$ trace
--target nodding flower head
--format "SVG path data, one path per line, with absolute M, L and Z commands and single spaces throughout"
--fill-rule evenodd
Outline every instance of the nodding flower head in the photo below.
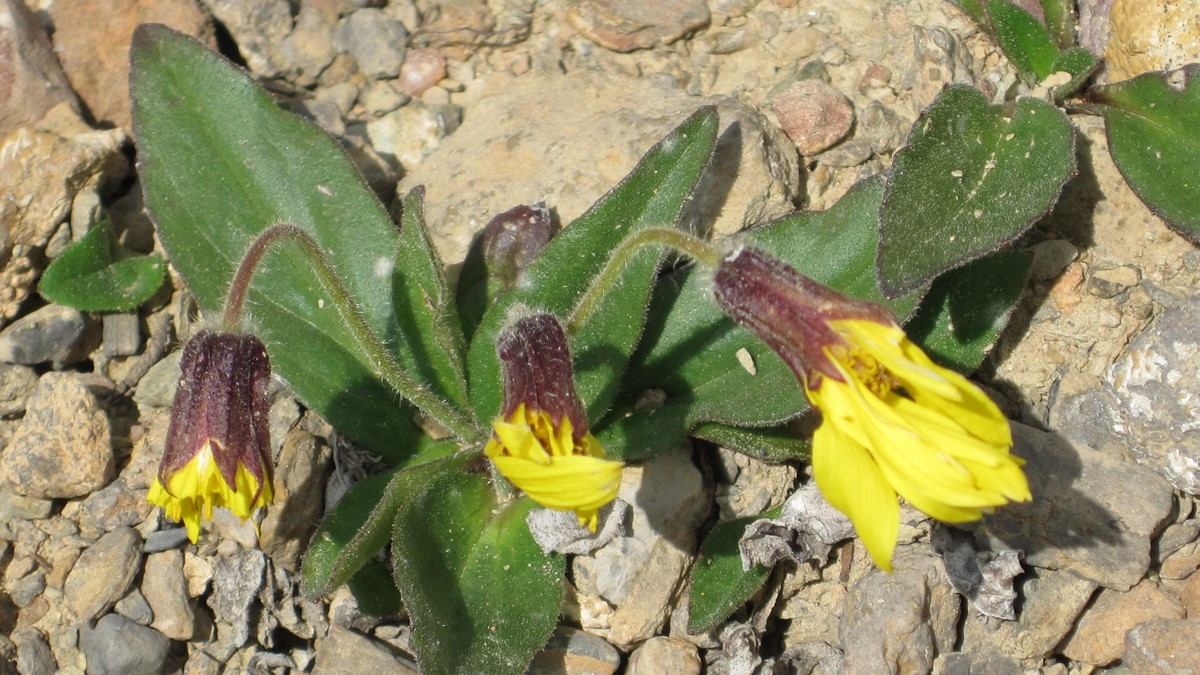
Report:
M 1032 499 L 1020 459 L 1010 453 L 1012 439 L 1008 423 L 996 405 L 962 375 L 934 364 L 906 335 L 886 308 L 869 302 L 852 299 L 804 277 L 792 267 L 756 249 L 739 248 L 721 260 L 715 275 L 714 296 L 724 311 L 775 350 L 797 376 L 823 420 L 814 435 L 812 461 L 815 480 L 829 502 L 849 516 L 878 567 L 889 570 L 899 528 L 897 493 L 918 509 L 939 520 L 955 523 L 977 520 L 997 506 Z
M 244 520 L 272 502 L 272 461 L 269 438 L 267 390 L 270 380 L 270 365 L 265 346 L 254 336 L 201 331 L 185 344 L 181 361 L 181 376 L 174 400 L 163 458 L 157 476 L 147 495 L 150 502 L 162 507 L 168 518 L 185 523 L 191 541 L 197 541 L 201 519 L 211 519 L 213 506 L 225 507 Z
M 623 463 L 604 459 L 603 447 L 589 432 L 583 406 L 575 391 L 571 358 L 563 328 L 555 317 L 543 312 L 517 318 L 502 330 L 497 341 L 497 351 L 503 370 L 504 402 L 500 416 L 493 420 L 493 434 L 484 451 L 502 475 L 543 507 L 576 513 L 581 524 L 595 532 L 599 509 L 613 500 L 618 493 Z

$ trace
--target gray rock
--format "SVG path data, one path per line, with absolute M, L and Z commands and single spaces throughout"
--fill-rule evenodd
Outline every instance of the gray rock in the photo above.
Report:
M 106 355 L 112 357 L 131 356 L 140 352 L 142 344 L 142 333 L 139 315 L 135 312 L 105 313 L 102 318 L 102 347 Z
M 1176 619 L 1158 618 L 1141 623 L 1126 634 L 1122 662 L 1138 675 L 1182 675 L 1186 673 L 1195 673 L 1200 664 L 1200 619 Z
M 584 555 L 607 544 L 624 530 L 625 523 L 630 511 L 629 505 L 617 499 L 600 509 L 599 514 L 600 525 L 595 533 L 580 525 L 575 513 L 545 508 L 534 509 L 527 516 L 526 520 L 534 539 L 545 554 L 557 553 Z
M 726 468 L 732 479 L 730 484 L 717 483 L 716 500 L 719 507 L 722 520 L 759 515 L 773 505 L 781 503 L 792 493 L 796 477 L 796 468 L 786 464 L 770 464 L 754 458 L 721 448 L 722 461 L 732 462 L 732 467 Z
M 553 673 L 593 673 L 600 675 L 615 673 L 621 664 L 621 653 L 602 638 L 578 629 L 565 626 L 558 626 L 546 646 L 534 656 L 529 668 L 530 675 L 549 675 Z
M 77 310 L 60 305 L 51 304 L 37 310 L 14 322 L 0 333 L 0 361 L 28 365 L 50 362 L 60 364 L 67 361 L 83 333 L 85 326 L 83 314 Z
M 871 157 L 873 150 L 869 139 L 853 138 L 819 154 L 814 158 L 818 162 L 826 166 L 838 168 L 847 168 L 859 166 L 867 161 Z
M 302 0 L 292 32 L 278 45 L 275 55 L 299 86 L 309 87 L 316 82 L 318 77 L 332 62 L 336 53 L 330 37 L 336 25 L 338 13 L 329 3 Z
M 39 499 L 16 494 L 7 490 L 0 489 L 0 523 L 6 523 L 15 520 L 35 520 L 48 517 L 52 511 L 54 505 L 53 500 Z
M 462 260 L 474 233 L 493 217 L 517 204 L 543 200 L 556 211 L 562 225 L 572 222 L 627 174 L 643 154 L 703 103 L 715 103 L 722 118 L 716 156 L 684 218 L 695 229 L 725 235 L 793 210 L 799 183 L 799 161 L 791 141 L 753 109 L 727 97 L 696 98 L 661 78 L 630 78 L 580 71 L 564 75 L 532 75 L 513 80 L 498 74 L 488 77 L 468 119 L 400 183 L 401 192 L 420 184 L 426 185 L 427 222 L 441 258 L 451 265 Z M 572 100 L 571 106 L 546 105 L 548 91 L 558 100 Z
M 1200 303 L 1193 298 L 1167 307 L 1147 330 L 1133 339 L 1122 355 L 1104 372 L 1100 388 L 1085 391 L 1055 406 L 1051 411 L 1051 424 L 1069 438 L 1099 449 L 1119 448 L 1132 454 L 1138 461 L 1163 475 L 1177 488 L 1189 494 L 1200 494 L 1200 429 L 1194 422 L 1200 418 L 1200 342 L 1194 329 L 1200 321 Z
M 905 85 L 911 84 L 913 113 L 920 112 L 933 102 L 946 84 L 975 84 L 971 67 L 972 59 L 970 50 L 952 31 L 940 26 L 914 26 L 914 52 L 913 69 L 905 78 Z
M 953 589 L 942 576 L 936 558 L 911 555 L 895 559 L 893 573 L 873 571 L 850 588 L 840 623 L 841 641 L 845 656 L 844 667 L 849 673 L 930 672 L 936 655 L 954 650 L 960 603 Z
M 24 365 L 0 363 L 0 417 L 9 417 L 18 416 L 24 413 L 28 399 L 36 385 L 38 378 L 34 370 Z
M 159 530 L 149 534 L 146 538 L 143 550 L 146 554 L 169 550 L 181 545 L 188 540 L 187 531 L 185 527 L 179 527 L 166 530 Z
M 156 675 L 164 670 L 170 647 L 170 640 L 159 632 L 147 627 L 139 625 L 117 614 L 108 614 L 101 618 L 93 628 L 84 628 L 80 634 L 80 645 L 86 659 L 88 673 L 94 675 Z
M 795 675 L 843 675 L 843 652 L 839 649 L 824 642 L 815 641 L 802 643 L 788 647 L 778 660 L 790 667 Z
M 51 675 L 57 671 L 57 664 L 54 656 L 47 641 L 40 631 L 31 627 L 24 627 L 13 631 L 11 637 L 17 648 L 17 670 L 24 675 Z
M 897 114 L 890 108 L 878 101 L 872 101 L 860 115 L 859 122 L 855 135 L 870 142 L 872 151 L 881 155 L 897 148 L 903 143 L 905 130 Z
M 154 612 L 144 595 L 135 587 L 114 605 L 114 611 L 137 624 L 147 626 L 154 620 Z
M 337 625 L 331 627 L 328 636 L 318 641 L 316 651 L 313 675 L 336 675 L 342 673 L 394 673 L 398 675 L 416 675 L 416 669 L 396 659 L 386 647 L 378 642 Z
M 935 675 L 1024 675 L 1027 671 L 1016 661 L 1003 655 L 990 652 L 981 653 L 967 652 L 952 652 L 938 656 L 932 671 Z
M 119 478 L 107 486 L 87 496 L 81 503 L 78 518 L 81 533 L 88 537 L 95 537 L 119 527 L 132 527 L 145 520 L 154 508 L 146 499 L 146 490 L 142 488 L 131 488 L 124 478 Z
M 0 458 L 0 482 L 16 493 L 37 498 L 70 498 L 87 494 L 105 485 L 114 477 L 115 463 L 108 419 L 95 397 L 74 374 L 51 372 L 42 377 L 30 398 L 26 414 Z
M 1018 660 L 1047 658 L 1069 632 L 1098 586 L 1095 582 L 1083 579 L 1070 572 L 1034 569 L 1034 573 L 1021 578 L 1017 589 L 1021 602 L 1017 620 L 1012 622 L 999 622 L 976 615 L 969 616 L 964 625 L 962 651 L 970 653 L 1000 653 Z
M 40 570 L 26 575 L 17 581 L 7 585 L 8 594 L 16 606 L 22 608 L 29 606 L 46 588 L 46 573 Z
M 1057 277 L 1078 257 L 1079 253 L 1078 249 L 1068 241 L 1060 239 L 1042 241 L 1032 248 L 1033 260 L 1030 275 L 1035 281 L 1048 281 Z
M 94 545 L 84 550 L 66 578 L 64 593 L 66 605 L 80 622 L 88 622 L 109 609 L 128 592 L 141 568 L 141 539 L 134 529 L 125 527 L 116 529 L 102 536 Z
M 618 52 L 629 52 L 670 43 L 708 24 L 710 20 L 710 13 L 705 2 L 698 0 L 662 0 L 655 2 L 639 2 L 635 0 L 583 0 L 571 4 L 567 14 L 567 21 L 584 36 L 603 47 Z
M 355 11 L 341 20 L 333 33 L 333 45 L 336 50 L 353 56 L 364 74 L 371 79 L 393 78 L 398 75 L 405 59 L 408 34 L 405 25 L 380 9 L 366 8 Z
M 260 77 L 275 77 L 284 73 L 284 66 L 274 49 L 291 33 L 293 24 L 290 3 L 286 0 L 264 0 L 248 3 L 237 0 L 202 0 L 214 17 L 224 25 L 234 39 L 251 72 Z
M 264 554 L 257 550 L 238 550 L 234 555 L 218 558 L 213 573 L 213 591 L 208 600 L 209 607 L 213 609 L 217 623 L 227 626 L 232 630 L 228 640 L 235 646 L 245 645 L 252 634 L 251 628 L 256 612 L 251 611 L 264 584 L 267 560 Z
M 1031 502 L 1006 506 L 972 528 L 988 542 L 988 550 L 1011 548 L 1024 551 L 1026 563 L 1046 569 L 1066 569 L 1109 588 L 1127 590 L 1141 579 L 1149 567 L 1151 541 L 1166 523 L 1173 507 L 1172 487 L 1151 470 L 1081 445 L 1072 444 L 1056 436 L 1013 423 L 1014 453 L 1027 460 L 1024 468 L 1034 497 Z
M 133 398 L 144 415 L 151 408 L 163 409 L 172 407 L 175 392 L 181 375 L 180 362 L 183 350 L 177 350 L 154 364 L 138 382 Z
M 656 675 L 662 673 L 668 673 L 682 675 L 700 675 L 702 663 L 697 647 L 688 641 L 676 638 L 659 636 L 647 640 L 631 654 L 626 671 L 626 675 Z
M 183 554 L 177 549 L 151 554 L 146 558 L 141 591 L 153 612 L 152 627 L 174 640 L 190 640 L 193 636 L 195 620 L 194 610 L 186 593 L 186 584 L 183 572 Z

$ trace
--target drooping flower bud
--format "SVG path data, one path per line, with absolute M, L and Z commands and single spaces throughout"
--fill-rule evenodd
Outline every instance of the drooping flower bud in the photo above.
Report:
M 185 523 L 190 540 L 197 541 L 201 519 L 211 519 L 213 506 L 227 508 L 244 520 L 272 502 L 272 461 L 269 436 L 267 391 L 271 374 L 266 348 L 255 336 L 200 331 L 186 343 L 181 360 L 181 376 L 174 401 L 163 457 L 156 480 L 149 490 L 148 501 L 162 507 L 167 517 Z
M 952 524 L 976 520 L 996 506 L 1032 499 L 1020 459 L 1010 453 L 1012 439 L 1008 423 L 996 405 L 962 375 L 937 365 L 907 337 L 886 307 L 851 298 L 806 278 L 789 265 L 756 249 L 739 248 L 721 260 L 714 277 L 714 296 L 723 310 L 775 350 L 800 379 L 811 402 L 824 416 L 813 438 L 813 476 L 829 502 L 849 516 L 878 567 L 889 570 L 899 528 L 897 493 L 930 516 Z
M 536 502 L 548 508 L 575 512 L 581 524 L 595 532 L 599 509 L 614 499 L 618 492 L 623 463 L 604 459 L 604 449 L 589 432 L 583 406 L 575 391 L 571 358 L 564 331 L 556 318 L 546 313 L 536 313 L 516 319 L 502 330 L 497 341 L 497 353 L 503 366 L 504 400 L 501 415 L 493 421 L 494 434 L 484 450 L 501 474 Z

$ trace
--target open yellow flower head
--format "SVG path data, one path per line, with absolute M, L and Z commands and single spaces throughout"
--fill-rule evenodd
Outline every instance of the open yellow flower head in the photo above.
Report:
M 808 279 L 784 263 L 753 249 L 740 249 L 723 259 L 716 276 L 716 296 L 723 309 L 772 347 L 797 374 L 811 402 L 824 416 L 813 438 L 813 468 L 815 480 L 829 502 L 849 516 L 877 566 L 889 570 L 899 528 L 897 493 L 918 509 L 943 522 L 958 523 L 976 520 L 996 506 L 1032 499 L 1020 459 L 1010 453 L 1012 440 L 1008 422 L 994 403 L 960 374 L 936 365 L 904 333 L 884 307 L 848 298 Z
M 575 512 L 581 524 L 595 532 L 600 508 L 615 499 L 619 489 L 623 462 L 604 459 L 604 449 L 588 431 L 582 404 L 575 392 L 571 359 L 564 332 L 557 319 L 548 314 L 536 313 L 515 320 L 501 332 L 497 342 L 497 351 L 502 365 L 505 395 L 502 414 L 493 421 L 494 434 L 484 450 L 499 472 L 538 504 L 551 509 Z
M 185 524 L 191 541 L 197 542 L 201 519 L 211 519 L 213 507 L 225 507 L 244 520 L 272 502 L 272 463 L 269 438 L 267 390 L 270 379 L 270 365 L 265 347 L 255 336 L 201 331 L 185 345 L 181 361 L 181 377 L 176 393 L 163 457 L 158 474 L 148 493 L 147 500 L 163 508 L 167 517 Z

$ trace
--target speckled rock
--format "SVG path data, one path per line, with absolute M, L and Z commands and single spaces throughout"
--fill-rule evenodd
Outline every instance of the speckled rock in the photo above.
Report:
M 343 18 L 333 33 L 334 46 L 338 51 L 352 55 L 363 73 L 369 78 L 376 79 L 397 77 L 404 62 L 408 33 L 405 26 L 381 9 L 369 7 L 358 10 Z
M 1130 630 L 1142 622 L 1157 618 L 1180 619 L 1184 618 L 1184 609 L 1173 595 L 1161 589 L 1154 582 L 1146 580 L 1126 592 L 1103 589 L 1098 595 L 1062 647 L 1062 654 L 1078 661 L 1099 666 L 1106 665 L 1120 658 Z
M 0 332 L 0 361 L 28 365 L 33 365 L 48 362 L 61 365 L 67 360 L 86 328 L 83 314 L 75 309 L 61 305 L 51 304 L 25 315 Z
M 103 536 L 92 546 L 84 550 L 66 578 L 64 593 L 67 606 L 80 622 L 88 622 L 109 609 L 127 593 L 141 568 L 141 538 L 132 528 L 120 528 Z
M 747 106 L 725 97 L 695 98 L 661 78 L 633 78 L 576 71 L 568 75 L 532 75 L 514 80 L 496 74 L 487 80 L 482 96 L 462 125 L 400 183 L 401 192 L 420 184 L 426 185 L 426 219 L 441 259 L 451 264 L 463 259 L 473 234 L 494 216 L 520 204 L 544 200 L 564 225 L 574 220 L 629 172 L 644 153 L 704 103 L 716 103 L 722 120 L 716 157 L 684 218 L 698 230 L 727 234 L 791 211 L 799 182 L 799 166 L 794 147 L 782 133 Z M 571 106 L 546 105 L 547 91 L 555 92 L 555 99 L 573 101 Z
M 0 481 L 15 493 L 38 498 L 69 498 L 87 494 L 105 485 L 114 477 L 115 465 L 108 419 L 95 397 L 73 374 L 52 372 L 43 376 L 29 401 L 27 413 L 0 459 Z
M 702 663 L 698 649 L 694 644 L 682 639 L 659 636 L 646 641 L 631 654 L 626 671 L 626 675 L 655 675 L 661 673 L 671 673 L 677 675 L 700 675 Z
M 32 368 L 15 364 L 0 364 L 0 417 L 18 416 L 24 413 L 28 399 L 36 385 L 38 377 Z
M 281 74 L 284 69 L 274 50 L 292 30 L 291 4 L 286 0 L 259 0 L 249 3 L 238 0 L 203 0 L 204 4 L 216 19 L 226 28 L 237 43 L 240 54 L 244 57 L 251 71 L 260 76 L 271 77 Z
M 340 626 L 335 625 L 330 628 L 329 635 L 317 642 L 315 665 L 313 671 L 313 675 L 335 675 L 341 673 L 394 673 L 398 675 L 416 675 L 416 670 L 397 660 L 383 644 Z
M 1110 10 L 1110 25 L 1111 35 L 1104 53 L 1110 83 L 1120 81 L 1151 70 L 1165 70 L 1200 61 L 1200 13 L 1194 3 L 1186 0 L 1114 0 Z
M 585 37 L 608 49 L 619 52 L 629 52 L 670 43 L 708 24 L 710 19 L 709 9 L 705 2 L 697 0 L 658 0 L 654 2 L 645 2 L 638 0 L 583 0 L 572 4 L 567 14 L 567 21 Z
M 872 572 L 852 587 L 847 597 L 840 630 L 846 672 L 855 673 L 908 672 L 929 672 L 935 655 L 953 650 L 959 613 L 959 599 L 942 575 L 935 558 L 923 556 L 896 557 L 892 574 L 879 571 Z
M 22 127 L 0 140 L 0 182 L 9 198 L 0 200 L 0 221 L 8 227 L 4 250 L 12 254 L 0 259 L 0 325 L 13 318 L 28 295 L 45 262 L 42 253 L 54 233 L 65 220 L 79 191 L 90 186 L 106 185 L 126 174 L 127 162 L 119 152 L 128 138 L 122 130 L 95 131 L 86 126 L 68 104 L 61 104 L 53 108 L 34 128 Z
M 1179 675 L 1200 672 L 1200 619 L 1181 619 L 1155 618 L 1140 624 L 1126 634 L 1122 662 L 1136 675 Z
M 16 663 L 17 671 L 23 675 L 50 675 L 57 671 L 57 664 L 54 656 L 46 639 L 40 631 L 31 627 L 23 627 L 12 632 L 11 639 L 16 644 L 17 656 Z

